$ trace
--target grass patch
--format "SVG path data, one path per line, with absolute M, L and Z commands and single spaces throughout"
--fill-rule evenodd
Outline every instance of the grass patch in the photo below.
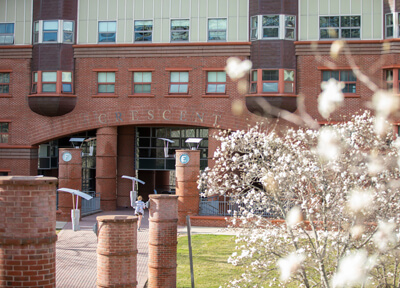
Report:
M 244 268 L 227 263 L 227 259 L 235 250 L 235 236 L 217 235 L 211 235 L 201 234 L 199 235 L 192 235 L 192 245 L 195 287 L 198 288 L 217 288 L 223 285 L 236 276 L 241 274 L 244 272 Z M 177 257 L 178 266 L 177 269 L 177 288 L 191 288 L 190 265 L 188 242 L 188 236 L 184 236 L 178 238 Z

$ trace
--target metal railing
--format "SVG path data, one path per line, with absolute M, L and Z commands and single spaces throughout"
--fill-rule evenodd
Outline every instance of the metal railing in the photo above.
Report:
M 81 215 L 85 215 L 92 214 L 92 213 L 100 211 L 100 193 L 96 193 L 95 191 L 82 191 L 93 197 L 93 198 L 89 200 L 83 199 L 82 198 Z

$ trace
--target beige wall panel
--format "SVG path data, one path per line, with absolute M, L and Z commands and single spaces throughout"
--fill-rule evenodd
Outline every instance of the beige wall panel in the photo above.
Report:
M 161 38 L 162 36 L 161 42 L 165 43 L 169 43 L 170 41 L 170 29 L 169 31 L 170 20 L 168 19 L 162 19 L 162 31 Z
M 126 0 L 126 8 L 123 9 L 126 9 L 126 18 L 129 19 L 133 19 L 134 12 L 133 11 L 133 0 Z
M 362 29 L 361 31 L 362 35 L 362 39 L 371 39 L 373 38 L 372 33 L 372 26 L 371 24 L 372 20 L 372 16 L 369 14 L 366 14 L 362 15 Z
M 382 24 L 379 20 L 381 19 L 381 14 L 375 13 L 373 16 L 374 25 L 373 26 L 373 35 L 372 35 L 374 39 L 381 39 L 383 35 L 383 29 Z
M 170 1 L 172 0 L 163 0 L 161 5 L 160 8 L 162 11 L 162 18 L 168 18 L 169 20 L 170 14 Z
M 236 40 L 242 41 L 246 41 L 248 40 L 247 31 L 248 21 L 247 17 L 239 17 L 239 35 L 238 33 L 239 40 L 237 37 L 234 39 L 231 40 L 234 41 L 238 41 Z
M 180 0 L 170 0 L 171 2 L 171 9 L 169 6 L 168 8 L 171 12 L 171 18 L 182 18 L 180 14 L 180 8 L 181 10 L 180 4 Z M 164 9 L 166 9 L 165 7 Z
M 340 0 L 340 13 L 338 14 L 346 15 L 350 15 L 351 13 L 351 1 L 347 0 Z
M 15 0 L 6 0 L 7 2 L 7 10 L 6 21 L 9 22 L 15 22 L 15 15 L 16 11 L 15 6 Z
M 330 15 L 336 15 L 340 14 L 340 1 L 336 0 L 334 1 L 330 1 Z M 348 0 L 349 3 L 352 0 Z
M 202 17 L 202 18 L 199 19 L 199 33 L 200 31 L 199 37 L 199 41 L 202 42 L 206 42 L 207 40 L 207 18 Z
M 118 0 L 108 0 L 108 11 L 107 18 L 110 20 L 116 20 L 117 18 L 117 11 L 118 7 L 117 6 L 119 5 Z
M 208 2 L 208 15 L 206 16 L 211 17 L 217 17 L 217 1 L 213 0 L 207 0 Z
M 144 19 L 153 19 L 153 13 L 154 15 L 153 10 L 154 12 L 153 2 L 152 0 L 148 0 L 143 3 L 145 4 L 144 11 Z
M 236 0 L 229 0 L 228 3 L 228 12 L 230 17 L 238 16 L 238 1 Z
M 134 27 L 133 20 L 129 19 L 127 20 L 126 21 L 126 28 L 125 43 L 133 43 L 134 40 L 133 39 Z
M 6 2 L 4 1 L 0 1 L 0 22 L 5 22 L 6 20 L 5 16 L 6 17 L 5 9 L 6 11 Z
M 26 22 L 24 23 L 25 29 L 25 35 L 24 44 L 32 44 L 31 28 L 31 24 L 30 22 Z
M 143 19 L 143 10 L 144 8 L 143 4 L 143 0 L 134 0 L 134 18 L 137 19 Z M 148 1 L 150 0 L 146 0 Z
M 227 9 L 227 0 L 219 0 L 218 3 L 218 13 L 217 17 L 226 18 L 228 16 Z
M 199 41 L 198 26 L 199 28 L 198 22 L 198 18 L 192 18 L 190 24 L 190 38 L 191 42 L 197 42 Z
M 17 44 L 26 44 L 24 41 L 24 31 L 25 27 L 24 22 L 20 21 L 16 22 L 15 21 L 14 30 L 14 43 Z
M 190 18 L 191 13 L 190 12 L 190 8 L 192 4 L 190 2 L 192 1 L 181 1 L 181 17 L 184 18 Z
M 207 4 L 208 0 L 200 0 L 200 2 L 199 13 L 200 17 L 207 17 Z
M 300 16 L 299 23 L 301 23 L 300 27 L 299 36 L 298 35 L 300 41 L 308 40 L 307 34 L 307 30 L 308 26 L 307 21 L 308 17 L 306 16 Z
M 248 14 L 247 16 L 248 12 L 247 14 L 248 8 L 248 1 L 246 0 L 239 0 L 239 15 L 242 16 L 246 16 L 247 18 Z
M 350 14 L 355 15 L 359 15 L 361 14 L 362 6 L 361 0 L 352 0 L 351 5 L 351 9 Z
M 97 25 L 98 25 L 97 21 L 91 20 L 89 21 L 88 22 L 88 43 L 94 44 L 92 43 L 98 43 L 98 30 Z
M 162 27 L 162 20 L 160 18 L 156 18 L 155 20 L 154 18 L 153 29 L 153 37 L 152 41 L 153 43 L 157 43 L 161 42 L 161 33 L 163 28 Z
M 191 17 L 197 17 L 199 12 L 198 9 L 199 2 L 198 4 L 198 2 L 202 0 L 192 0 L 191 8 L 191 12 L 190 13 Z
M 308 24 L 310 28 L 308 32 L 308 40 L 318 40 L 319 38 L 319 20 L 318 16 L 310 16 L 308 20 Z
M 78 8 L 79 15 L 78 13 L 78 21 L 85 20 L 87 20 L 88 16 L 88 12 L 89 8 L 88 5 L 89 1 L 87 0 L 79 0 L 78 3 L 79 7 Z
M 28 21 L 30 26 L 31 18 L 32 20 L 31 7 L 31 1 L 29 0 L 25 0 L 25 19 L 28 19 L 25 21 Z M 30 31 L 30 28 L 29 29 Z
M 97 1 L 99 0 L 89 0 L 89 20 L 97 20 Z
M 372 13 L 372 8 L 373 6 L 372 1 L 374 0 L 363 0 L 362 8 L 362 12 L 363 14 Z
M 163 4 L 161 4 L 163 0 L 154 0 L 154 4 L 155 8 L 154 13 L 154 18 L 161 18 L 161 5 Z
M 126 0 L 118 0 L 118 13 L 117 11 L 118 18 L 116 19 L 121 20 L 123 20 L 127 17 L 125 16 L 127 12 L 126 9 Z
M 329 15 L 330 10 L 329 3 L 328 1 L 319 1 L 319 14 L 322 15 Z M 305 9 L 307 12 L 307 7 L 305 7 Z M 305 15 L 308 13 L 306 12 L 307 13 L 303 14 Z M 342 1 L 340 0 L 339 0 L 337 1 Z M 306 2 L 305 0 L 304 2 Z
M 238 23 L 238 18 L 236 17 L 229 17 L 228 22 L 228 23 L 227 40 L 228 42 L 233 41 L 237 41 L 237 37 L 238 29 L 237 25 Z
M 117 21 L 117 32 L 116 43 L 124 43 L 125 29 L 125 21 L 124 21 L 120 20 L 122 21 Z M 127 28 L 128 30 L 128 27 Z
M 77 39 L 78 43 L 78 44 L 82 44 L 87 43 L 88 31 L 87 27 L 88 25 L 88 21 L 80 21 L 79 24 L 78 28 L 79 32 L 78 35 L 79 38 Z
M 318 0 L 309 0 L 308 13 L 310 15 L 318 15 Z
M 30 16 L 28 19 L 25 19 L 24 8 L 24 6 L 26 1 L 25 0 L 21 0 L 16 2 L 17 6 L 16 13 L 16 17 L 15 21 L 20 21 L 24 22 L 30 20 Z
M 99 0 L 98 13 L 98 19 L 101 20 L 108 20 L 107 5 L 108 0 Z
M 308 0 L 300 0 L 299 9 L 300 16 L 301 15 L 307 15 L 308 13 Z

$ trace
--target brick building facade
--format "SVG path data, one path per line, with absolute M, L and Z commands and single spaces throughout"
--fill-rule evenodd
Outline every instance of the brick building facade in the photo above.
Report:
M 130 181 L 121 181 L 121 175 L 135 175 L 147 183 L 138 189 L 145 198 L 154 191 L 172 191 L 174 184 L 174 151 L 187 147 L 184 141 L 190 137 L 202 137 L 200 161 L 201 168 L 212 164 L 212 155 L 218 144 L 211 136 L 219 129 L 243 129 L 269 116 L 262 105 L 265 101 L 276 107 L 296 112 L 298 95 L 304 95 L 307 112 L 322 123 L 326 121 L 318 114 L 317 103 L 321 81 L 333 77 L 346 83 L 345 103 L 332 117 L 332 121 L 339 121 L 341 115 L 351 115 L 366 107 L 373 93 L 359 80 L 354 78 L 351 69 L 359 69 L 381 87 L 393 87 L 397 93 L 400 83 L 398 58 L 400 38 L 399 0 L 343 0 L 339 1 L 319 0 L 190 0 L 186 1 L 172 0 L 0 0 L 0 175 L 38 175 L 58 176 L 58 149 L 78 146 L 83 149 L 83 169 L 82 191 L 115 190 L 109 208 L 129 205 Z M 238 90 L 236 81 L 229 79 L 224 71 L 227 59 L 232 56 L 251 60 L 254 66 L 246 78 L 249 88 L 244 92 Z M 346 52 L 335 59 L 330 57 L 330 44 L 337 39 L 346 40 Z M 170 138 L 176 142 L 169 147 L 169 157 L 164 156 L 164 142 L 157 138 Z M 244 106 L 242 113 L 232 113 L 232 103 Z M 81 142 L 73 143 L 70 138 L 79 138 Z M 349 60 L 350 53 L 355 66 L 351 67 Z

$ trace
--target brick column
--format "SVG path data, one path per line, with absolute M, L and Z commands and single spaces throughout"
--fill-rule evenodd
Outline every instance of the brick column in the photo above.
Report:
M 116 181 L 117 173 L 116 175 L 117 167 L 117 127 L 105 127 L 97 130 L 96 164 L 96 192 L 100 193 L 100 206 L 103 211 L 111 211 L 116 210 Z
M 51 288 L 56 287 L 55 264 L 56 243 L 57 239 L 56 230 L 56 192 L 57 178 L 49 177 L 5 176 L 0 178 L 0 287 L 47 287 Z
M 149 270 L 148 277 L 148 288 L 172 288 L 176 287 L 177 249 L 177 232 L 178 210 L 178 196 L 174 195 L 150 195 L 149 235 L 149 251 L 148 266 Z
M 176 193 L 179 197 L 178 202 L 178 213 L 179 217 L 178 224 L 181 225 L 186 225 L 186 215 L 198 215 L 199 211 L 199 191 L 197 187 L 197 182 L 200 171 L 200 150 L 176 150 Z
M 97 288 L 110 287 L 121 287 L 126 288 L 137 287 L 137 238 L 137 217 L 131 216 L 100 216 L 96 218 L 98 222 L 98 228 L 97 261 Z
M 59 148 L 59 188 L 69 188 L 78 190 L 82 190 L 82 156 L 81 158 L 82 149 L 70 148 Z M 75 209 L 73 206 L 72 197 L 70 193 L 58 192 L 58 202 L 57 221 L 71 221 L 71 209 Z M 70 153 L 72 157 L 65 157 L 65 161 L 62 156 L 66 153 Z M 82 200 L 80 197 L 78 209 L 81 205 Z
M 134 160 L 135 152 L 135 126 L 123 126 L 118 128 L 118 142 L 117 149 L 118 147 L 117 170 L 117 207 L 130 207 L 130 192 L 132 189 L 132 181 L 125 179 L 121 180 L 121 176 L 126 175 L 135 177 L 135 158 Z

